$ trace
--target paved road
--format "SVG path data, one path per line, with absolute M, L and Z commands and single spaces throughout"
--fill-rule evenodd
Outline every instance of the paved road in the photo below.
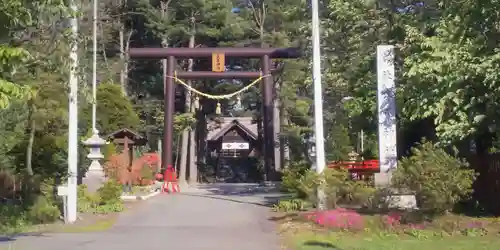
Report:
M 278 238 L 275 232 L 275 226 L 269 219 L 269 204 L 276 200 L 280 195 L 271 188 L 261 187 L 256 185 L 228 184 L 212 185 L 201 185 L 197 188 L 188 190 L 179 195 L 160 195 L 148 200 L 133 212 L 126 212 L 121 215 L 113 228 L 105 232 L 71 234 L 71 233 L 19 236 L 10 240 L 0 238 L 0 250 L 11 244 L 13 250 L 143 250 L 253 250 L 281 250 Z

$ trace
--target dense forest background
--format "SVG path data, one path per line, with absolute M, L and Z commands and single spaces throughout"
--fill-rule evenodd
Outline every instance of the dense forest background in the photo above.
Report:
M 377 157 L 376 76 L 375 54 L 377 45 L 392 44 L 398 48 L 397 70 L 398 142 L 399 156 L 405 156 L 414 144 L 425 138 L 450 151 L 455 149 L 478 170 L 491 172 L 489 160 L 499 147 L 497 122 L 500 118 L 498 97 L 500 70 L 499 44 L 500 34 L 500 6 L 497 0 L 473 1 L 434 0 L 422 1 L 329 0 L 320 2 L 321 35 L 325 118 L 328 160 L 346 159 L 349 152 L 356 151 L 366 158 Z M 156 150 L 157 141 L 162 135 L 163 82 L 161 61 L 138 61 L 129 59 L 127 53 L 129 47 L 214 47 L 218 46 L 299 47 L 305 51 L 304 57 L 297 60 L 277 61 L 275 66 L 284 68 L 282 73 L 275 77 L 276 92 L 275 123 L 280 129 L 279 135 L 286 148 L 286 165 L 308 160 L 303 140 L 311 133 L 312 109 L 310 22 L 310 8 L 308 0 L 182 0 L 100 0 L 99 5 L 98 30 L 98 128 L 102 136 L 124 127 L 143 133 L 150 141 L 147 150 Z M 79 18 L 79 108 L 79 135 L 82 141 L 90 136 L 92 33 L 92 1 L 78 1 L 78 13 L 73 13 L 64 1 L 46 1 L 0 0 L 0 132 L 0 170 L 5 173 L 58 178 L 65 177 L 67 165 L 68 93 L 69 47 L 72 41 L 67 30 L 67 18 L 76 14 Z M 176 105 L 176 149 L 183 172 L 202 165 L 203 160 L 192 157 L 198 136 L 207 120 L 215 115 L 216 101 L 200 99 L 202 110 L 192 110 L 192 99 L 183 88 L 178 87 Z M 253 116 L 259 119 L 260 99 L 259 87 L 255 87 L 241 97 L 241 105 L 236 99 L 222 102 L 223 116 Z M 190 81 L 193 87 L 211 94 L 228 93 L 249 83 L 244 81 Z M 227 70 L 259 70 L 258 61 L 233 59 L 227 62 Z M 186 70 L 209 70 L 211 61 L 207 60 L 178 61 L 179 68 Z M 79 167 L 84 170 L 88 165 L 86 149 L 81 145 Z M 362 130 L 364 134 L 364 152 L 360 152 Z M 488 184 L 487 189 L 491 191 L 497 188 Z

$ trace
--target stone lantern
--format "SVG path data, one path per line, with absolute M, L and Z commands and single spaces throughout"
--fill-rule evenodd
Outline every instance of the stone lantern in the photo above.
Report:
M 348 154 L 349 160 L 353 162 L 358 160 L 359 158 L 359 154 L 353 151 Z
M 88 170 L 83 180 L 83 184 L 86 184 L 90 191 L 96 191 L 102 185 L 105 180 L 105 174 L 101 165 L 99 161 L 105 157 L 101 152 L 101 148 L 107 143 L 104 139 L 100 138 L 96 130 L 93 135 L 82 143 L 88 147 L 90 151 L 87 157 L 91 162 Z

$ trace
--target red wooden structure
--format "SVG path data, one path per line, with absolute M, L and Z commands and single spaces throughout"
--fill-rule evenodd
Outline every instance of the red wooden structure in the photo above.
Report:
M 161 191 L 163 193 L 170 193 L 169 184 L 172 188 L 172 193 L 180 192 L 180 188 L 179 188 L 177 176 L 175 171 L 172 167 L 168 167 L 165 171 L 164 176 L 163 174 L 164 179 L 164 183 L 162 188 Z
M 365 160 L 361 161 L 350 161 L 332 162 L 328 163 L 327 167 L 330 168 L 346 168 L 351 173 L 353 178 L 361 180 L 363 180 L 372 175 L 380 170 L 379 165 L 379 161 L 377 160 Z

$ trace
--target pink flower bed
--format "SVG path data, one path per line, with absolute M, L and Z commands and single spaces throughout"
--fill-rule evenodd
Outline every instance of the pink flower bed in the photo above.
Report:
M 377 216 L 364 217 L 357 212 L 357 211 L 341 208 L 331 210 L 310 212 L 303 215 L 306 219 L 324 227 L 334 230 L 356 231 L 363 230 L 367 227 L 371 229 L 403 233 L 413 235 L 423 230 L 448 230 L 446 229 L 441 229 L 442 225 L 424 221 L 416 221 L 412 223 L 407 220 L 412 218 L 410 217 L 403 216 L 403 213 L 397 212 L 391 212 L 385 215 Z M 484 221 L 462 221 L 460 222 L 455 222 L 456 226 L 451 233 L 474 234 L 486 234 L 488 222 Z
M 401 220 L 402 216 L 398 213 L 389 213 L 389 214 L 382 217 L 383 219 L 384 225 L 388 227 L 393 228 L 398 226 L 401 224 Z
M 363 230 L 365 227 L 365 222 L 363 216 L 356 212 L 357 211 L 341 208 L 336 209 L 324 211 L 318 211 L 307 213 L 303 216 L 307 219 L 319 225 L 333 229 L 348 230 Z M 408 224 L 402 225 L 401 221 L 402 217 L 400 213 L 393 213 L 388 214 L 381 217 L 382 221 L 381 221 L 383 228 L 391 230 L 401 229 L 405 229 L 420 230 L 424 229 L 424 225 L 420 224 Z
M 330 228 L 340 229 L 345 230 L 359 230 L 364 228 L 364 222 L 362 216 L 355 211 L 341 208 L 332 210 L 312 212 L 304 215 L 309 220 L 311 220 L 317 224 Z

